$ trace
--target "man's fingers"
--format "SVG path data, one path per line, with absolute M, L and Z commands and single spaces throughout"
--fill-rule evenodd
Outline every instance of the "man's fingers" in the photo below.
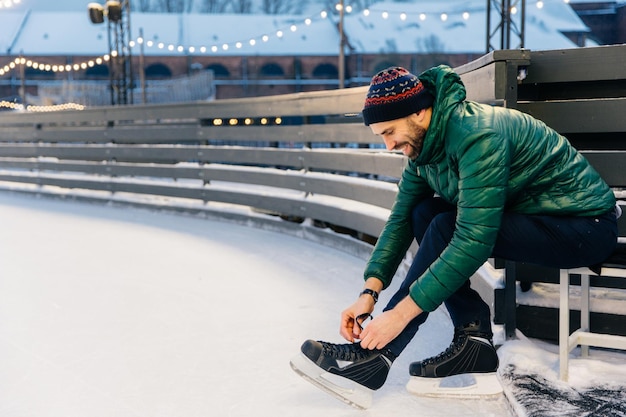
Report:
M 353 336 L 354 328 L 354 321 L 351 317 L 347 316 L 345 316 L 345 317 L 342 321 L 340 329 L 340 335 L 345 339 L 350 342 L 354 342 L 354 334 Z
M 365 313 L 358 315 L 355 320 L 356 324 L 357 324 L 359 329 L 359 334 L 363 330 L 365 326 L 365 322 L 369 319 L 373 319 L 373 316 L 369 313 Z

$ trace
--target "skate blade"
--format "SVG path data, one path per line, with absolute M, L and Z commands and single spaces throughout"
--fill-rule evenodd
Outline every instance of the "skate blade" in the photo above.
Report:
M 347 379 L 330 373 L 325 371 L 301 353 L 290 360 L 291 367 L 296 373 L 315 386 L 343 402 L 351 406 L 361 410 L 369 408 L 372 403 L 372 390 L 362 386 Z M 351 387 L 342 386 L 347 383 L 351 384 Z
M 503 389 L 495 373 L 486 373 L 484 374 L 465 374 L 457 375 L 441 378 L 411 377 L 406 387 L 407 391 L 414 395 L 422 397 L 452 398 L 465 399 L 490 399 L 502 397 Z

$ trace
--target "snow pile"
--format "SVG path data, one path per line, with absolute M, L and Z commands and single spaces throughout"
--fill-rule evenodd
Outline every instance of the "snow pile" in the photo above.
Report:
M 508 399 L 518 417 L 539 417 L 622 416 L 626 415 L 626 366 L 623 353 L 597 349 L 591 349 L 590 357 L 584 358 L 580 357 L 580 348 L 575 349 L 571 354 L 569 370 L 569 382 L 564 382 L 558 379 L 558 346 L 523 339 L 507 342 L 498 351 L 501 361 L 499 372 Z

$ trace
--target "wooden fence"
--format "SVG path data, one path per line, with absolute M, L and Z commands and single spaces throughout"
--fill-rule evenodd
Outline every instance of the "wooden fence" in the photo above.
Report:
M 170 204 L 189 205 L 189 201 L 233 204 L 297 219 L 307 218 L 352 231 L 354 235 L 375 237 L 379 234 L 395 195 L 397 181 L 405 162 L 403 155 L 389 153 L 363 123 L 360 114 L 367 87 L 267 97 L 169 105 L 102 107 L 73 111 L 38 113 L 5 112 L 0 114 L 0 182 L 32 186 L 19 189 L 40 193 L 67 195 L 71 190 L 85 196 L 85 190 L 95 191 L 94 197 L 114 199 L 132 195 L 168 197 Z M 528 62 L 529 51 L 497 51 L 458 70 L 467 81 L 470 97 L 499 105 L 514 99 L 518 66 Z

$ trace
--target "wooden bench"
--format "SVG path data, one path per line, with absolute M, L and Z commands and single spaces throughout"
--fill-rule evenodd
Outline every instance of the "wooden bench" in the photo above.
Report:
M 601 278 L 616 278 L 623 281 L 624 288 L 626 285 L 626 219 L 623 214 L 618 220 L 619 235 L 617 248 L 609 258 L 601 264 L 581 268 L 563 269 L 559 271 L 560 300 L 559 309 L 559 354 L 560 368 L 559 373 L 562 380 L 568 380 L 568 365 L 569 354 L 576 346 L 581 345 L 582 356 L 588 356 L 590 346 L 621 349 L 626 350 L 626 336 L 621 336 L 591 331 L 590 322 L 590 276 L 598 277 L 601 285 Z M 626 151 L 592 151 L 583 153 L 586 157 L 615 191 L 618 204 L 626 198 L 626 192 L 622 191 L 626 186 Z M 570 280 L 575 275 L 580 275 L 581 304 L 580 313 L 580 326 L 570 335 L 571 322 L 570 317 Z M 626 208 L 620 204 L 622 210 Z
M 516 295 L 518 281 L 522 287 L 533 282 L 550 282 L 559 284 L 559 312 L 558 333 L 560 370 L 559 375 L 562 380 L 568 380 L 568 365 L 569 353 L 580 344 L 584 356 L 589 354 L 589 346 L 620 349 L 626 350 L 626 336 L 597 331 L 592 331 L 590 324 L 590 286 L 626 289 L 626 234 L 626 191 L 622 191 L 626 186 L 626 172 L 621 167 L 626 167 L 626 151 L 582 151 L 585 156 L 614 190 L 619 205 L 625 213 L 618 219 L 619 242 L 615 251 L 606 261 L 600 264 L 576 268 L 559 270 L 503 260 L 498 260 L 497 264 L 504 267 L 505 282 L 503 299 L 500 306 L 504 305 L 503 320 L 506 338 L 514 338 L 517 326 Z M 571 319 L 570 302 L 570 287 L 574 283 L 580 285 L 581 302 L 580 315 L 580 326 Z M 527 272 L 523 276 L 522 271 Z
M 515 107 L 541 120 L 565 136 L 590 162 L 614 190 L 619 200 L 626 200 L 626 132 L 626 118 L 622 117 L 626 110 L 626 45 L 595 48 L 581 48 L 559 51 L 531 51 L 529 63 L 524 77 L 519 79 Z M 590 323 L 588 296 L 590 287 L 626 289 L 624 258 L 620 256 L 621 247 L 604 265 L 561 271 L 534 265 L 496 260 L 496 266 L 504 269 L 504 288 L 497 288 L 494 296 L 494 321 L 504 325 L 506 338 L 514 338 L 518 328 L 534 337 L 552 339 L 557 333 L 560 346 L 561 378 L 567 380 L 568 354 L 576 345 L 624 348 L 624 339 L 615 339 L 626 335 L 626 327 L 621 324 L 622 316 L 594 313 Z M 559 284 L 559 299 L 558 312 L 550 308 L 517 306 L 517 281 L 522 289 L 527 289 L 533 281 Z M 574 314 L 570 314 L 569 285 L 579 285 L 579 275 L 583 296 L 580 327 Z M 619 236 L 626 237 L 626 214 L 618 220 Z M 531 312 L 535 314 L 530 321 L 516 315 Z M 583 353 L 587 355 L 588 349 L 583 346 Z

